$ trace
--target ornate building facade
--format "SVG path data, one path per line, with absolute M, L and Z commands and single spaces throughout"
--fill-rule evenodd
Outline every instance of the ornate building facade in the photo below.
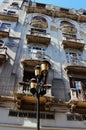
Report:
M 40 97 L 40 125 L 41 129 L 45 130 L 49 129 L 54 130 L 54 129 L 61 130 L 81 130 L 86 129 L 86 10 L 80 9 L 81 10 L 69 9 L 60 7 L 52 5 L 45 4 L 29 1 L 31 0 L 4 0 L 0 7 L 0 116 L 1 114 L 0 123 L 0 130 L 17 130 L 24 129 L 22 130 L 30 129 L 28 130 L 36 129 L 37 120 L 36 117 L 36 109 L 37 105 L 36 103 L 36 99 L 29 91 L 29 85 L 30 79 L 35 77 L 34 70 L 35 66 L 40 63 L 44 58 L 49 62 L 51 66 L 48 74 L 46 78 L 48 84 L 51 84 L 51 88 L 47 89 L 45 96 Z

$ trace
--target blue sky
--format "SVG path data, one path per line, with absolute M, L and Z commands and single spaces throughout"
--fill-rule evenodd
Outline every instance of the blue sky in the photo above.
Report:
M 0 0 L 0 4 L 2 1 L 4 0 Z
M 41 3 L 40 2 L 42 3 L 51 4 L 62 7 L 68 8 L 81 9 L 86 9 L 86 0 L 31 0 L 33 1 Z
M 68 8 L 81 9 L 86 9 L 86 0 L 31 0 L 33 1 L 41 3 L 40 2 L 42 3 L 51 4 L 62 7 Z M 0 2 L 1 4 L 3 0 L 0 0 Z

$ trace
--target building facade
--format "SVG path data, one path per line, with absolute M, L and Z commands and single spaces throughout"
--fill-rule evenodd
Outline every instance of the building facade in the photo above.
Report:
M 76 129 L 81 130 L 86 129 L 86 46 L 86 11 L 82 9 L 78 10 L 64 8 L 52 5 L 45 4 L 29 1 L 31 0 L 4 0 L 0 7 L 0 116 L 1 114 L 0 123 L 0 130 L 17 130 L 24 129 L 22 130 L 30 129 L 28 130 L 36 129 L 37 122 L 36 115 L 36 110 L 37 106 L 36 99 L 29 91 L 29 83 L 31 79 L 35 77 L 34 70 L 35 66 L 40 63 L 44 58 L 51 64 L 48 74 L 46 78 L 48 84 L 51 84 L 51 88 L 49 88 L 44 96 L 40 97 L 40 126 L 41 130 L 53 129 L 62 130 L 71 130 Z

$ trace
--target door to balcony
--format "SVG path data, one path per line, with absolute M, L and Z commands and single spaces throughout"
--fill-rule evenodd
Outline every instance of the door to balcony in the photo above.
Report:
M 70 83 L 71 96 L 71 100 L 72 98 L 73 100 L 76 99 L 80 101 L 85 101 L 86 99 L 86 79 L 76 78 L 71 77 L 70 79 L 69 77 Z M 73 97 L 74 97 L 75 98 L 73 98 Z
M 71 100 L 69 101 L 70 111 L 73 112 L 81 114 L 86 114 L 86 78 L 81 79 L 83 78 L 79 78 L 75 77 L 77 78 L 71 77 L 69 78 L 70 84 L 70 92 Z

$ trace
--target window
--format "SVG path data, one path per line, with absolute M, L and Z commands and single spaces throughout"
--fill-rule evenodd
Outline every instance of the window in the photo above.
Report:
M 74 27 L 76 26 L 71 23 L 67 21 L 62 21 L 60 25 L 62 29 L 62 32 L 70 34 L 76 34 L 77 33 L 77 29 Z
M 76 95 L 78 99 L 82 100 L 86 100 L 86 79 L 82 79 L 74 78 L 70 78 L 70 87 L 71 89 L 75 89 Z M 73 96 L 72 94 L 71 96 Z
M 36 3 L 36 6 L 40 8 L 45 8 L 46 5 L 44 4 Z
M 69 11 L 69 9 L 61 8 L 60 7 L 60 11 L 65 12 L 63 13 L 68 13 Z
M 11 26 L 11 24 L 7 23 L 2 23 L 0 29 L 2 31 L 9 31 L 9 30 Z
M 28 52 L 37 53 L 45 54 L 45 49 L 37 46 L 29 47 L 28 45 Z
M 27 82 L 32 78 L 34 77 L 35 79 L 35 75 L 34 72 L 30 71 L 32 72 L 24 70 L 23 73 L 23 81 Z
M 22 111 L 10 110 L 9 112 L 9 116 L 19 117 L 17 116 L 22 117 L 26 118 L 24 117 L 31 118 L 36 118 L 37 114 L 36 116 L 36 112 L 29 112 L 31 111 L 27 112 L 22 112 L 24 111 L 20 112 Z M 46 113 L 42 112 L 44 113 L 40 113 L 40 118 L 43 119 L 55 119 L 55 117 L 54 113 Z
M 31 34 L 36 34 L 34 33 L 41 34 L 46 34 L 46 30 L 33 28 L 31 30 Z
M 79 63 L 79 60 L 81 60 L 81 54 L 80 53 L 72 52 L 66 52 L 66 55 L 67 63 L 74 63 L 72 64 L 76 63 L 74 64 Z
M 69 26 L 73 27 L 75 26 L 71 23 L 67 21 L 62 21 L 61 24 L 61 26 Z
M 48 26 L 47 20 L 43 17 L 41 16 L 34 16 L 32 19 L 30 24 L 32 24 L 30 25 L 34 27 L 46 29 Z
M 75 87 L 78 93 L 81 93 L 81 81 L 75 81 Z
M 85 12 L 84 10 L 83 15 L 86 15 L 86 11 Z
M 17 12 L 15 11 L 9 10 L 7 13 L 9 15 L 13 15 Z
M 65 33 L 63 33 L 63 38 L 64 36 L 67 40 L 70 39 L 77 39 L 76 35 L 69 34 Z
M 73 121 L 80 121 L 84 120 L 83 115 L 75 114 L 70 113 L 72 114 L 67 114 L 67 120 L 71 121 L 75 120 Z M 86 116 L 85 115 L 85 117 L 86 117 Z
M 19 43 L 19 39 L 17 39 L 9 38 L 9 41 L 5 44 L 10 47 L 15 47 L 13 46 L 17 47 Z
M 17 2 L 13 2 L 12 5 L 13 6 L 18 6 L 18 3 Z

